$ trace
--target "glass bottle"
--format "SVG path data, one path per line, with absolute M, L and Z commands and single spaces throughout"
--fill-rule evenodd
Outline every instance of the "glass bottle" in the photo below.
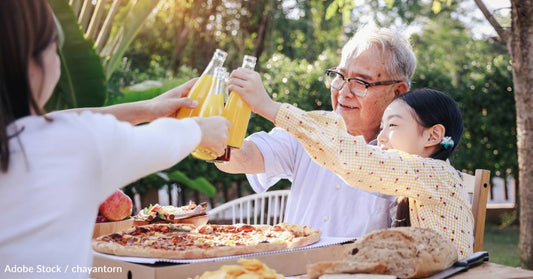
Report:
M 187 97 L 194 100 L 198 101 L 198 106 L 192 109 L 190 108 L 181 108 L 176 117 L 181 118 L 199 116 L 200 111 L 202 108 L 205 99 L 213 82 L 213 78 L 214 72 L 216 67 L 221 67 L 223 64 L 227 56 L 226 52 L 217 48 L 211 60 L 200 77 L 195 83 L 188 93 Z
M 209 160 L 208 162 L 217 163 L 225 163 L 229 161 L 230 160 L 231 148 L 227 147 L 226 146 L 224 154 L 220 156 L 213 160 Z M 224 103 L 224 107 L 227 103 L 228 99 L 228 93 L 227 82 L 229 77 L 229 73 L 226 71 L 223 76 L 224 82 L 223 81 L 223 85 Z
M 224 108 L 224 90 L 226 81 L 224 77 L 226 72 L 225 68 L 221 67 L 216 67 L 214 70 L 214 74 L 212 80 L 212 82 L 199 113 L 199 117 L 207 117 L 211 116 L 222 115 Z M 210 161 L 217 158 L 217 154 L 210 149 L 202 146 L 199 146 L 191 153 L 193 157 L 198 159 Z
M 243 143 L 247 128 L 250 117 L 251 111 L 249 107 L 241 98 L 237 93 L 231 92 L 229 96 L 228 101 L 224 109 L 223 116 L 227 118 L 231 123 L 231 127 L 229 133 L 228 146 L 235 148 L 241 148 Z M 242 68 L 253 70 L 255 66 L 257 58 L 252 56 L 245 55 L 243 61 Z

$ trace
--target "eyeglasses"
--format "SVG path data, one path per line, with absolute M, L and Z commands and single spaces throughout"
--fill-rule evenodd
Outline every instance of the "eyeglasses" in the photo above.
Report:
M 345 78 L 344 75 L 332 69 L 329 69 L 325 71 L 326 78 L 325 81 L 327 87 L 330 87 L 336 90 L 341 90 L 345 83 L 348 83 L 349 85 L 350 92 L 354 95 L 361 97 L 365 96 L 369 87 L 377 86 L 382 85 L 390 85 L 401 82 L 403 81 L 399 80 L 395 80 L 379 81 L 371 83 L 358 78 Z

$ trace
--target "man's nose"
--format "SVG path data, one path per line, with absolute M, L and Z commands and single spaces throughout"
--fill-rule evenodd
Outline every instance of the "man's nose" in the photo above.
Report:
M 342 94 L 343 96 L 350 97 L 356 97 L 351 92 L 349 84 L 347 82 L 343 82 L 339 90 L 338 89 L 339 94 Z

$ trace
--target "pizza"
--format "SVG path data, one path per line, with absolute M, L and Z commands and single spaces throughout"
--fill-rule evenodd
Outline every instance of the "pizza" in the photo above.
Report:
M 195 259 L 237 255 L 269 251 L 281 250 L 306 246 L 316 242 L 320 239 L 321 232 L 308 226 L 283 223 L 276 225 L 249 225 L 245 224 L 229 225 L 215 225 L 209 224 L 197 227 L 189 224 L 170 224 L 154 224 L 143 226 L 136 226 L 124 231 L 98 237 L 92 243 L 93 249 L 99 252 L 122 256 L 147 257 L 174 259 Z
M 206 210 L 207 204 L 206 202 L 196 205 L 193 201 L 188 205 L 179 207 L 173 206 L 161 206 L 157 204 L 147 207 L 141 210 L 134 218 L 134 225 L 144 225 L 163 222 L 172 223 L 180 223 L 184 219 L 190 218 L 195 216 L 206 215 Z

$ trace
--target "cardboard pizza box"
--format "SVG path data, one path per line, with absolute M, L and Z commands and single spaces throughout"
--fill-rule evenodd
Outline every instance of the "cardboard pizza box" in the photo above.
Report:
M 230 259 L 218 258 L 212 261 L 182 264 L 166 263 L 145 264 L 128 262 L 100 254 L 94 254 L 93 271 L 90 275 L 91 278 L 116 278 L 139 279 L 191 278 L 201 274 L 206 271 L 213 271 L 218 269 L 223 265 L 229 265 L 238 264 L 238 257 L 231 257 Z M 282 252 L 268 252 L 251 255 L 244 255 L 241 257 L 253 258 L 259 260 L 269 267 L 286 276 L 294 276 L 306 273 L 306 265 L 322 261 L 341 260 L 347 244 L 352 242 L 343 242 L 345 243 L 336 244 L 320 247 Z

